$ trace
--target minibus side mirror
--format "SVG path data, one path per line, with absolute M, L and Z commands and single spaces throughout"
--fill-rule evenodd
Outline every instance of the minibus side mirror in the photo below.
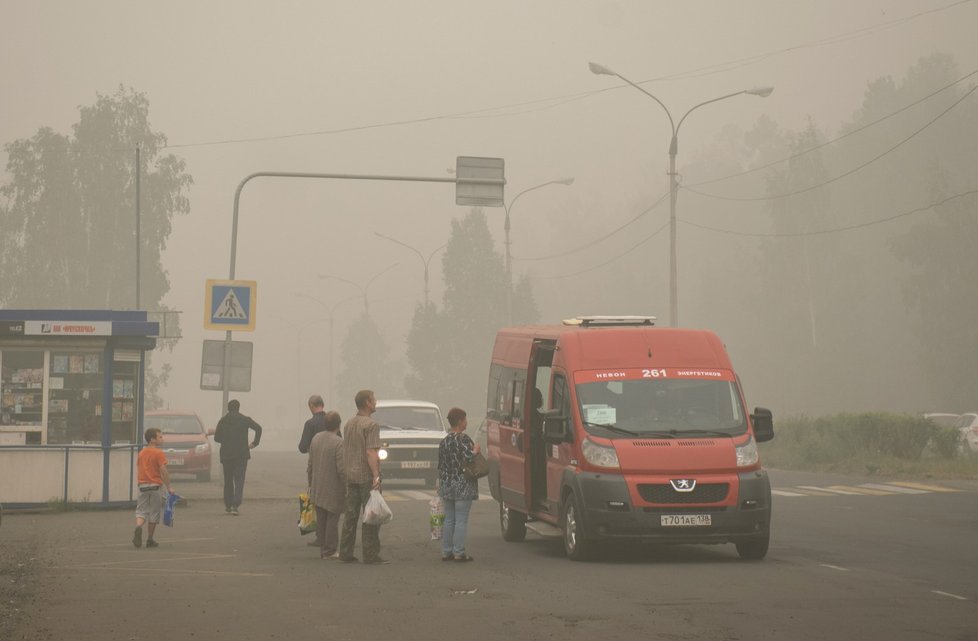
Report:
M 559 415 L 559 410 L 551 410 L 544 413 L 544 440 L 548 443 L 555 444 L 563 442 L 572 442 L 573 440 L 569 427 L 569 417 Z
M 764 442 L 772 440 L 774 436 L 772 412 L 768 409 L 760 407 L 755 407 L 753 414 L 751 416 L 753 427 L 755 440 L 758 442 Z

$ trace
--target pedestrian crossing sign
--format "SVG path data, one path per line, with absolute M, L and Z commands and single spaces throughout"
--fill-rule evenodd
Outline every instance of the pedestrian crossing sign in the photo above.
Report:
M 205 309 L 204 328 L 212 330 L 247 331 L 254 331 L 257 287 L 257 281 L 208 279 L 206 283 L 205 294 Z

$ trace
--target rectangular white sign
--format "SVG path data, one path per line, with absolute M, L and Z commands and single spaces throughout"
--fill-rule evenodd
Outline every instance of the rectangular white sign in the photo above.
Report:
M 112 336 L 112 321 L 25 321 L 24 334 L 38 336 Z

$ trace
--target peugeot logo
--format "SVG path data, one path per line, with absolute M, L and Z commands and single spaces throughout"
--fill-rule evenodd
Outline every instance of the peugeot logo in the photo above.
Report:
M 674 490 L 678 492 L 691 492 L 695 489 L 696 481 L 695 479 L 671 479 L 670 483 Z

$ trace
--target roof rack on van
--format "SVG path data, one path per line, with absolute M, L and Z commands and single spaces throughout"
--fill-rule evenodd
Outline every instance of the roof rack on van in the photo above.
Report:
M 657 318 L 654 316 L 616 315 L 600 315 L 596 316 L 581 316 L 563 320 L 564 325 L 585 327 L 598 326 L 652 326 Z

